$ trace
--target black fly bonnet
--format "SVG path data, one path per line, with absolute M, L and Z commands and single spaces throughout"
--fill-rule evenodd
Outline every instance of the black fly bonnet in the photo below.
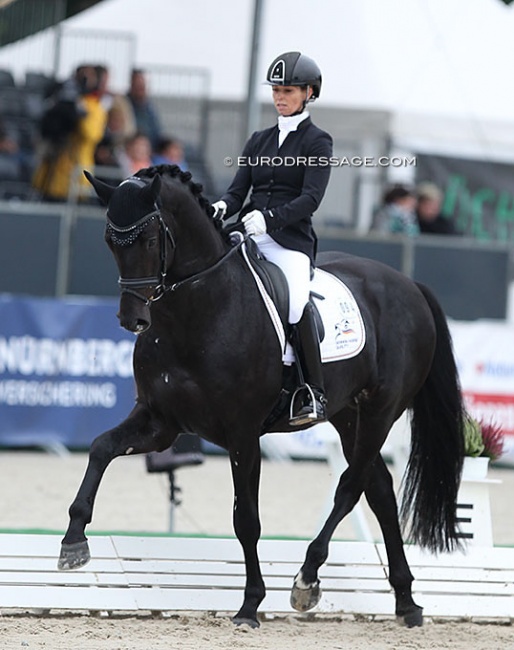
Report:
M 150 200 L 147 194 L 140 191 L 149 184 L 139 178 L 132 176 L 121 183 L 119 187 L 124 187 L 124 192 L 114 192 L 109 204 L 109 208 L 107 212 L 107 219 L 106 232 L 111 241 L 116 245 L 127 246 L 132 244 L 150 222 L 160 217 L 160 209 L 158 203 Z

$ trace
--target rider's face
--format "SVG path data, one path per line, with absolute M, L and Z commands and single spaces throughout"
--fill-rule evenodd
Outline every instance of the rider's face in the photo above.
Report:
M 306 89 L 298 86 L 273 86 L 272 89 L 274 104 L 280 116 L 289 116 L 301 110 L 304 102 L 307 97 L 307 93 Z M 309 97 L 312 91 L 309 87 Z

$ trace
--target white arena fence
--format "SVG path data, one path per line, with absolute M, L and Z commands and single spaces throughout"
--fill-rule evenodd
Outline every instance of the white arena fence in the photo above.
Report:
M 241 547 L 236 539 L 216 538 L 95 536 L 90 538 L 92 561 L 87 566 L 72 572 L 60 572 L 56 569 L 61 537 L 53 535 L 2 534 L 0 538 L 0 611 L 73 612 L 148 612 L 199 611 L 234 614 L 242 603 L 245 570 Z M 425 617 L 514 620 L 514 548 L 474 548 L 465 553 L 429 555 L 414 547 L 406 547 L 407 557 L 416 580 L 413 585 L 414 599 L 423 606 Z M 365 542 L 346 542 L 332 541 L 327 563 L 319 570 L 323 594 L 320 602 L 312 612 L 317 613 L 394 616 L 394 596 L 387 579 L 387 561 L 384 545 Z M 303 561 L 308 542 L 299 540 L 261 540 L 259 544 L 262 571 L 267 587 L 267 595 L 260 608 L 261 613 L 295 613 L 289 602 L 292 581 Z

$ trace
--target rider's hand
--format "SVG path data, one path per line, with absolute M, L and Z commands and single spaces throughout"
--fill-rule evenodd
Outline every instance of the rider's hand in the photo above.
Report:
M 213 219 L 223 219 L 227 210 L 227 205 L 225 201 L 221 200 L 218 201 L 211 205 L 214 209 Z
M 264 216 L 262 212 L 257 210 L 253 210 L 244 217 L 242 218 L 242 222 L 245 228 L 246 233 L 250 236 L 256 236 L 264 234 L 267 232 L 267 228 L 266 223 Z

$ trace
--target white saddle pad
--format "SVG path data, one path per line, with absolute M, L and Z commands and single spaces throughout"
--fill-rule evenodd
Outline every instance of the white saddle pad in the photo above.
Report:
M 336 361 L 353 357 L 360 353 L 364 346 L 366 337 L 364 324 L 359 307 L 353 295 L 347 286 L 335 276 L 321 269 L 316 269 L 311 286 L 311 291 L 325 299 L 313 298 L 320 313 L 325 329 L 325 338 L 321 345 L 322 361 L 327 362 Z
M 353 295 L 347 286 L 335 276 L 321 269 L 316 269 L 311 284 L 311 292 L 315 294 L 313 299 L 320 314 L 325 330 L 325 337 L 321 344 L 321 356 L 323 363 L 338 361 L 353 357 L 360 353 L 365 344 L 365 329 L 363 320 L 358 306 Z M 283 359 L 284 363 L 292 363 L 294 359 L 291 346 L 287 344 Z
M 310 288 L 314 295 L 314 300 L 324 325 L 325 337 L 321 345 L 321 356 L 324 363 L 338 361 L 353 357 L 360 353 L 364 346 L 366 337 L 364 323 L 358 306 L 353 295 L 345 284 L 333 275 L 321 269 L 315 269 L 314 276 Z M 259 278 L 252 268 L 247 258 L 246 251 L 243 246 L 243 255 L 255 279 L 265 305 L 276 331 L 279 342 L 283 351 L 283 363 L 288 364 L 295 362 L 292 347 L 286 341 L 285 333 L 275 306 Z

